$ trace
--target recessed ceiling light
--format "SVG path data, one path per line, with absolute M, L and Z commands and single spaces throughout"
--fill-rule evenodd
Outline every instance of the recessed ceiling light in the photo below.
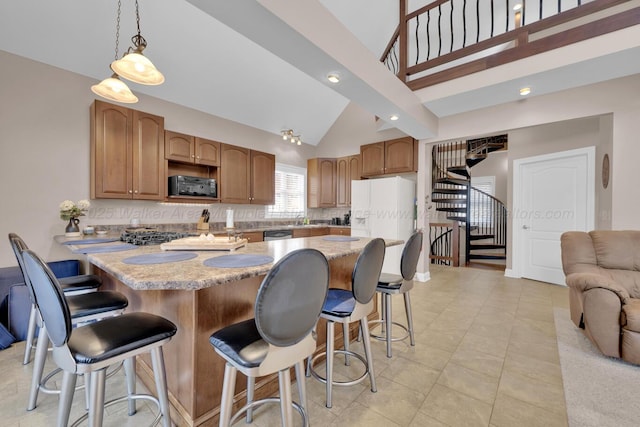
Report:
M 340 80 L 340 76 L 336 73 L 331 73 L 327 75 L 327 80 L 332 83 L 338 83 Z
M 514 4 L 513 9 L 514 11 L 518 11 L 522 9 L 522 4 L 519 3 L 515 5 Z
M 531 88 L 529 87 L 524 87 L 519 90 L 521 96 L 525 96 L 530 94 L 531 92 Z
M 389 118 L 390 120 L 395 121 L 399 119 L 399 116 L 394 114 L 395 115 L 391 115 Z

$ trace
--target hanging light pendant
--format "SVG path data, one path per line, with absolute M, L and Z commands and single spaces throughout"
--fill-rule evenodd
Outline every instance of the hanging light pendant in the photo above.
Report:
M 134 95 L 125 83 L 121 81 L 117 74 L 113 73 L 111 77 L 105 79 L 98 84 L 91 87 L 92 92 L 100 96 L 113 101 L 124 103 L 134 103 L 138 102 L 138 98 Z M 115 58 L 118 59 L 118 52 L 119 36 L 120 22 L 121 0 L 118 1 L 117 18 L 116 35 Z
M 138 102 L 138 98 L 134 95 L 125 83 L 119 79 L 118 75 L 114 73 L 111 77 L 105 79 L 99 84 L 91 86 L 91 89 L 94 93 L 102 97 L 113 101 L 125 103 L 134 103 Z
M 140 22 L 138 1 L 136 0 L 135 4 L 136 12 L 137 34 L 131 38 L 134 48 L 129 48 L 129 51 L 124 55 L 122 59 L 117 59 L 111 64 L 111 68 L 120 76 L 136 83 L 147 85 L 158 85 L 163 83 L 165 79 L 163 75 L 153 64 L 150 60 L 143 55 L 143 50 L 147 47 L 147 43 L 140 31 Z

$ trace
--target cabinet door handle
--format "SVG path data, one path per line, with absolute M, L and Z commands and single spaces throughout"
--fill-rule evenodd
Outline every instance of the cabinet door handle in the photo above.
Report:
M 191 155 L 192 158 L 196 157 L 194 156 L 196 155 Z
M 134 192 L 131 190 L 129 190 L 128 193 L 131 194 Z
M 197 159 L 200 159 L 200 156 L 196 156 Z
M 138 190 L 136 190 L 135 189 L 134 194 L 138 194 Z

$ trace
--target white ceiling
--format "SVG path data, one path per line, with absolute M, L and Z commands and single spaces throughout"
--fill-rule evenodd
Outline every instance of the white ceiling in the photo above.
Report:
M 444 86 L 441 90 L 428 89 L 413 93 L 377 60 L 398 23 L 397 0 L 169 0 L 140 0 L 141 32 L 149 44 L 144 54 L 165 74 L 166 82 L 158 87 L 129 84 L 132 90 L 277 134 L 283 129 L 292 128 L 309 144 L 317 145 L 349 102 L 355 102 L 384 121 L 392 114 L 400 114 L 400 121 L 385 123 L 417 138 L 428 138 L 437 134 L 437 115 L 442 116 L 516 99 L 519 95 L 507 91 L 505 84 L 517 85 L 526 76 L 536 77 L 540 89 L 551 76 L 556 83 L 549 90 L 557 90 L 602 79 L 614 64 L 618 75 L 640 72 L 640 55 L 628 48 L 610 61 L 600 60 L 597 70 L 587 76 L 588 65 L 579 69 L 580 80 L 565 69 L 563 76 L 550 73 L 557 66 L 516 72 L 497 80 Z M 116 0 L 27 0 L 13 1 L 5 0 L 0 3 L 0 49 L 99 80 L 111 75 L 108 65 L 115 57 Z M 130 38 L 135 32 L 134 0 L 122 0 L 119 56 L 130 46 Z M 329 71 L 339 71 L 344 80 L 333 86 L 324 79 Z M 631 63 L 623 54 L 634 53 Z M 585 55 L 584 61 L 595 60 Z

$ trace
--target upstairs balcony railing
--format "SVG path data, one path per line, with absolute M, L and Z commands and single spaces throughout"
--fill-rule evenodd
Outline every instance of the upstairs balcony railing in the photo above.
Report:
M 400 24 L 382 56 L 381 61 L 413 90 L 422 88 L 521 59 L 635 25 L 640 24 L 640 1 L 636 0 L 435 0 L 411 13 L 407 11 L 407 0 L 400 0 Z M 515 5 L 520 5 L 520 9 L 514 10 Z

